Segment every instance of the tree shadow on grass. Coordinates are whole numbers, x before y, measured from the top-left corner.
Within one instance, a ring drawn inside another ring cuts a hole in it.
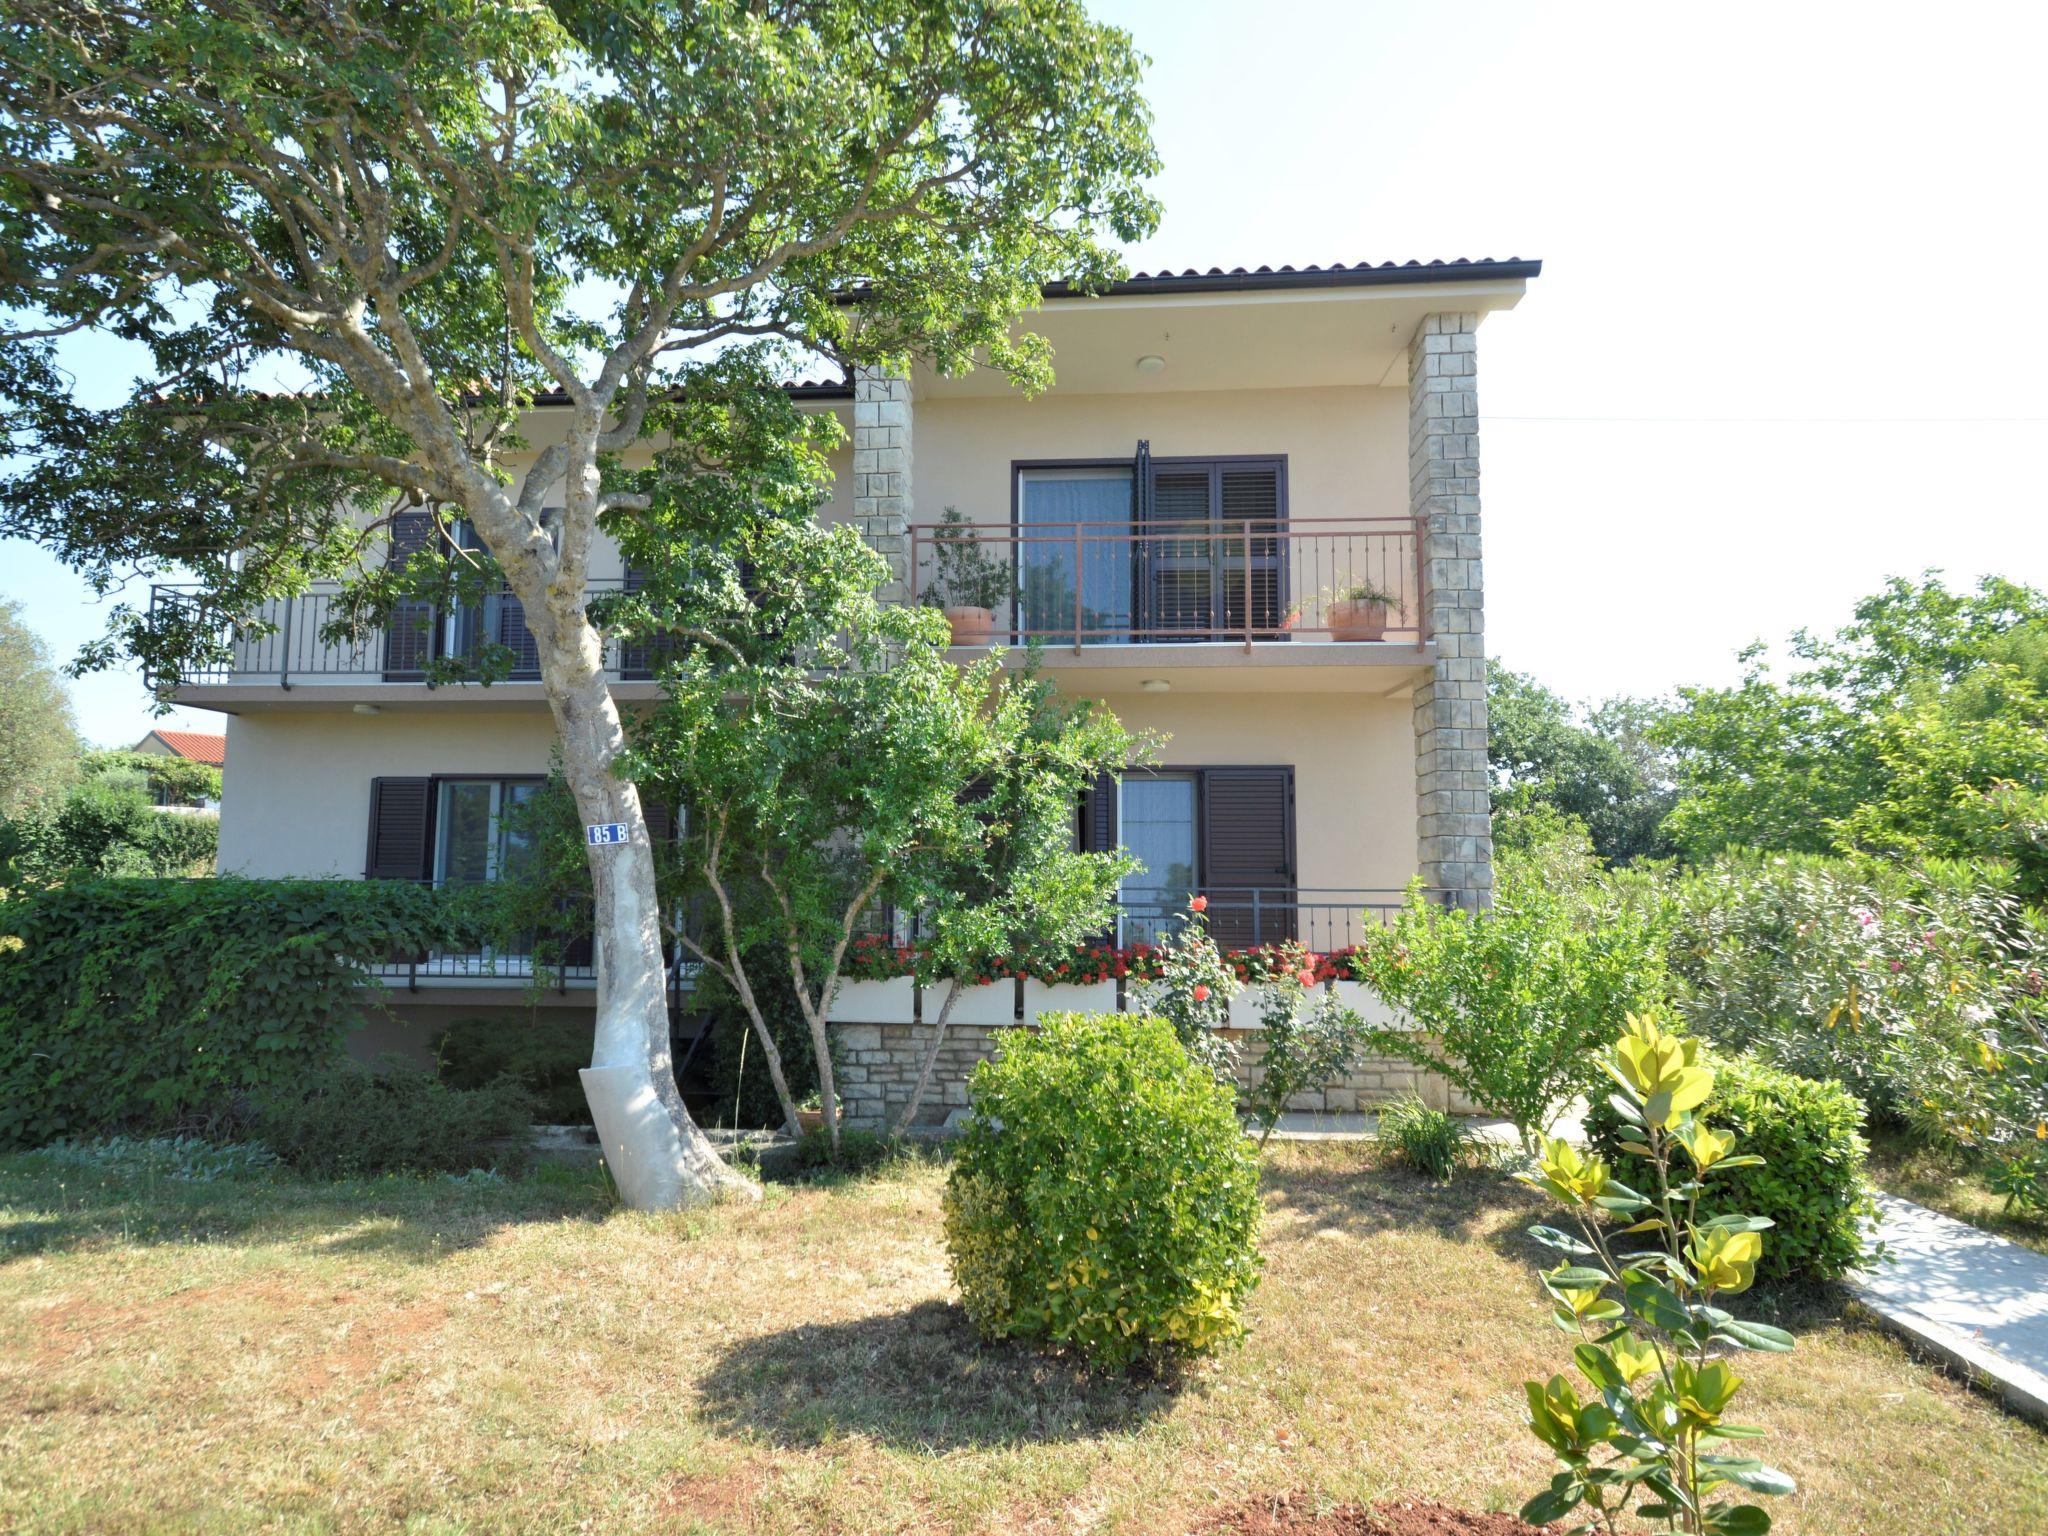
[[[594,1176],[551,1174],[485,1182],[429,1176],[332,1181],[305,1180],[287,1174],[195,1181],[63,1164],[36,1153],[0,1159],[0,1266],[34,1256],[99,1248],[210,1244],[286,1243],[315,1247],[324,1252],[385,1257],[422,1265],[479,1245],[506,1226],[529,1222],[603,1219],[610,1207],[602,1182]]]
[[[1359,1239],[1385,1232],[1428,1231],[1461,1242],[1498,1229],[1504,1215],[1514,1217],[1509,1229],[1516,1234],[1539,1217],[1542,1201],[1505,1174],[1491,1167],[1463,1167],[1448,1181],[1433,1180],[1375,1153],[1354,1148],[1346,1152],[1291,1153],[1285,1160],[1268,1160],[1261,1179],[1271,1217],[1297,1222],[1309,1231],[1334,1230]]]
[[[1147,1377],[1089,1370],[1077,1357],[981,1342],[956,1305],[930,1300],[903,1311],[836,1323],[809,1324],[733,1344],[706,1375],[698,1415],[722,1431],[758,1435],[783,1448],[808,1449],[840,1437],[863,1435],[892,1446],[937,1452],[1081,1440],[1135,1428],[1171,1410],[1187,1383],[1183,1375]]]

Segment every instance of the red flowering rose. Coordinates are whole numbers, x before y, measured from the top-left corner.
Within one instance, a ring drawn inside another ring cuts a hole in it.
[[[1208,897],[1200,895],[1191,897],[1189,905],[1192,911],[1198,913],[1206,912],[1208,905]]]
[[[1198,984],[1193,988],[1192,995],[1195,1001],[1200,1002],[1206,1001],[1211,994],[1207,984]]]

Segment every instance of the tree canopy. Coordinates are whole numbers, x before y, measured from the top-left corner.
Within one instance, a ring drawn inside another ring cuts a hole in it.
[[[69,694],[44,642],[22,621],[20,603],[0,599],[0,818],[16,816],[37,802],[60,793],[73,774],[79,746]]]
[[[199,600],[121,609],[88,666],[132,650],[163,686],[227,652],[226,634],[268,629],[273,602],[322,578],[340,583],[327,638],[365,635],[407,603],[502,584],[519,601],[557,731],[564,780],[584,822],[627,829],[591,859],[599,995],[590,1089],[601,1136],[629,1202],[668,1205],[731,1182],[674,1089],[646,816],[623,766],[625,727],[606,680],[589,579],[605,533],[623,545],[662,492],[627,467],[627,450],[660,447],[672,476],[719,482],[726,443],[691,439],[699,381],[744,376],[757,395],[795,367],[994,366],[1032,388],[1049,380],[1048,347],[1011,324],[1053,278],[1097,284],[1119,270],[1112,246],[1151,231],[1154,158],[1131,40],[1069,0],[353,0],[310,8],[277,0],[15,0],[0,31],[0,309],[15,316],[0,362],[10,468],[0,478],[0,532],[33,538],[104,587],[128,573],[175,569],[201,584]],[[84,329],[124,338],[147,354],[149,371],[115,407],[82,406],[60,366],[58,342]],[[502,676],[511,658],[500,645],[430,670]],[[434,526],[403,552],[389,531],[405,516]],[[821,446],[808,426],[788,443],[799,469]]]
[[[2015,863],[2030,900],[2048,895],[2048,593],[1994,577],[1958,592],[1931,573],[1916,584],[1899,578],[1857,604],[1851,621],[1830,636],[1799,630],[1790,641],[1791,668],[1780,682],[1759,646],[1745,653],[1746,674],[1734,688],[1681,688],[1682,706],[1659,721],[1654,735],[1673,751],[1680,794],[1668,822],[1671,837],[1694,858],[1741,846],[1782,852],[1877,851],[1919,856],[1997,858]]]
[[[1599,856],[1617,864],[1671,852],[1661,826],[1673,800],[1668,763],[1650,732],[1661,708],[1648,701],[1620,697],[1581,711],[1529,674],[1516,672],[1497,659],[1488,662],[1489,756],[1497,814],[1511,817],[1544,805],[1583,824]]]

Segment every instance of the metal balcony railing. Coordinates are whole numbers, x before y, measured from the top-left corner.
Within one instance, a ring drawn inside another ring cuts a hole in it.
[[[334,639],[327,633],[338,612],[339,593],[328,587],[268,603],[250,623],[209,616],[202,590],[194,585],[159,584],[151,588],[151,614],[173,604],[185,607],[191,623],[209,638],[208,655],[184,673],[183,682],[199,684],[273,684],[288,689],[300,684],[423,682],[435,662],[476,660],[487,646],[501,646],[511,655],[510,681],[538,679],[538,657],[517,599],[506,592],[493,593],[474,605],[445,608],[426,603],[407,604],[385,627]],[[606,670],[621,681],[653,678],[656,657],[646,642],[612,642],[606,647]],[[622,591],[622,580],[592,580],[592,596]]]
[[[1026,527],[920,524],[911,527],[911,600],[957,606],[944,572],[977,552],[983,572],[1007,594],[995,609],[991,639],[1013,644],[1034,640],[1075,646],[1164,642],[1389,641],[1419,646],[1428,639],[1424,615],[1421,522],[1412,516],[1376,518],[1227,519],[1199,524],[1034,524]],[[1385,602],[1360,602],[1349,595],[1362,586],[1384,597]]]

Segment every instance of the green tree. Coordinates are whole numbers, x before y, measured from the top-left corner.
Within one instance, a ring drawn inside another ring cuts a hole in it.
[[[1673,839],[1695,859],[1742,846],[1782,852],[1874,851],[1945,857],[1995,857],[2013,862],[2030,897],[2048,896],[2048,593],[1991,577],[1960,593],[1930,574],[1917,585],[1897,578],[1857,605],[1851,622],[1827,638],[1799,630],[1790,641],[1793,665],[1781,683],[1757,646],[1744,653],[1746,676],[1733,688],[1680,690],[1685,705],[1656,724],[1652,733],[1674,751],[1681,794],[1668,823]]]
[[[79,745],[69,696],[43,642],[22,620],[20,603],[0,598],[0,818],[12,818],[60,790],[70,780]]]
[[[80,772],[89,779],[106,776],[141,777],[154,804],[165,806],[196,806],[220,800],[223,772],[213,765],[163,753],[150,753],[128,750],[104,750],[87,753],[80,760]]]
[[[1497,660],[1488,661],[1489,759],[1494,778],[1497,815],[1508,819],[1545,805],[1584,824],[1600,857],[1618,865],[1671,852],[1661,826],[1673,800],[1667,760],[1652,731],[1661,707],[1649,701],[1620,697],[1581,711],[1529,674],[1516,672]]]
[[[1064,949],[1108,925],[1111,898],[1128,860],[1071,847],[1077,797],[1103,773],[1122,769],[1140,747],[1107,710],[1059,698],[1034,667],[1008,669],[1000,652],[963,667],[948,660],[949,629],[939,613],[876,601],[887,564],[849,526],[818,527],[800,496],[783,517],[764,515],[684,476],[655,483],[648,514],[649,581],[638,598],[664,617],[663,701],[636,729],[633,766],[686,809],[678,870],[684,889],[708,893],[703,924],[671,921],[673,938],[729,986],[752,1023],[764,1067],[793,1126],[797,1109],[761,985],[760,955],[777,955],[807,1029],[833,1155],[839,1147],[839,1117],[826,1017],[853,940],[886,912],[920,915],[931,973],[952,978],[930,1037],[908,1117],[936,1059],[961,975],[1010,956]],[[754,412],[788,409],[777,397],[734,399],[727,438],[731,465],[750,463],[746,443],[780,441],[746,425]]]
[[[128,570],[184,569],[204,585],[203,601],[119,615],[90,664],[129,650],[173,684],[231,622],[262,630],[273,601],[324,577],[343,583],[335,632],[381,625],[403,600],[504,584],[522,603],[580,819],[628,827],[628,843],[590,851],[600,982],[590,1087],[613,1107],[596,1117],[627,1200],[649,1208],[704,1198],[735,1181],[683,1109],[669,1061],[653,863],[587,593],[596,536],[640,519],[651,494],[621,467],[628,447],[664,441],[704,479],[719,463],[670,394],[706,356],[739,340],[764,344],[725,366],[763,382],[797,353],[852,367],[986,362],[1034,388],[1049,378],[1048,347],[1010,325],[1053,277],[1098,283],[1117,270],[1106,243],[1144,236],[1157,216],[1142,180],[1155,168],[1135,49],[1072,0],[800,0],[745,6],[676,0],[346,0],[310,8],[269,0],[103,7],[76,0],[15,0],[0,36],[0,306],[22,318],[0,359],[15,464],[0,491],[0,531],[37,540],[104,586]],[[81,407],[57,363],[56,340],[90,328],[128,339],[149,354],[149,374],[113,409]],[[414,508],[473,529],[482,551],[383,559],[391,517]],[[537,448],[521,436],[522,412],[544,391],[565,401],[562,435]],[[510,665],[498,647],[480,659],[485,679]],[[801,435],[788,452],[816,457],[819,438]]]

